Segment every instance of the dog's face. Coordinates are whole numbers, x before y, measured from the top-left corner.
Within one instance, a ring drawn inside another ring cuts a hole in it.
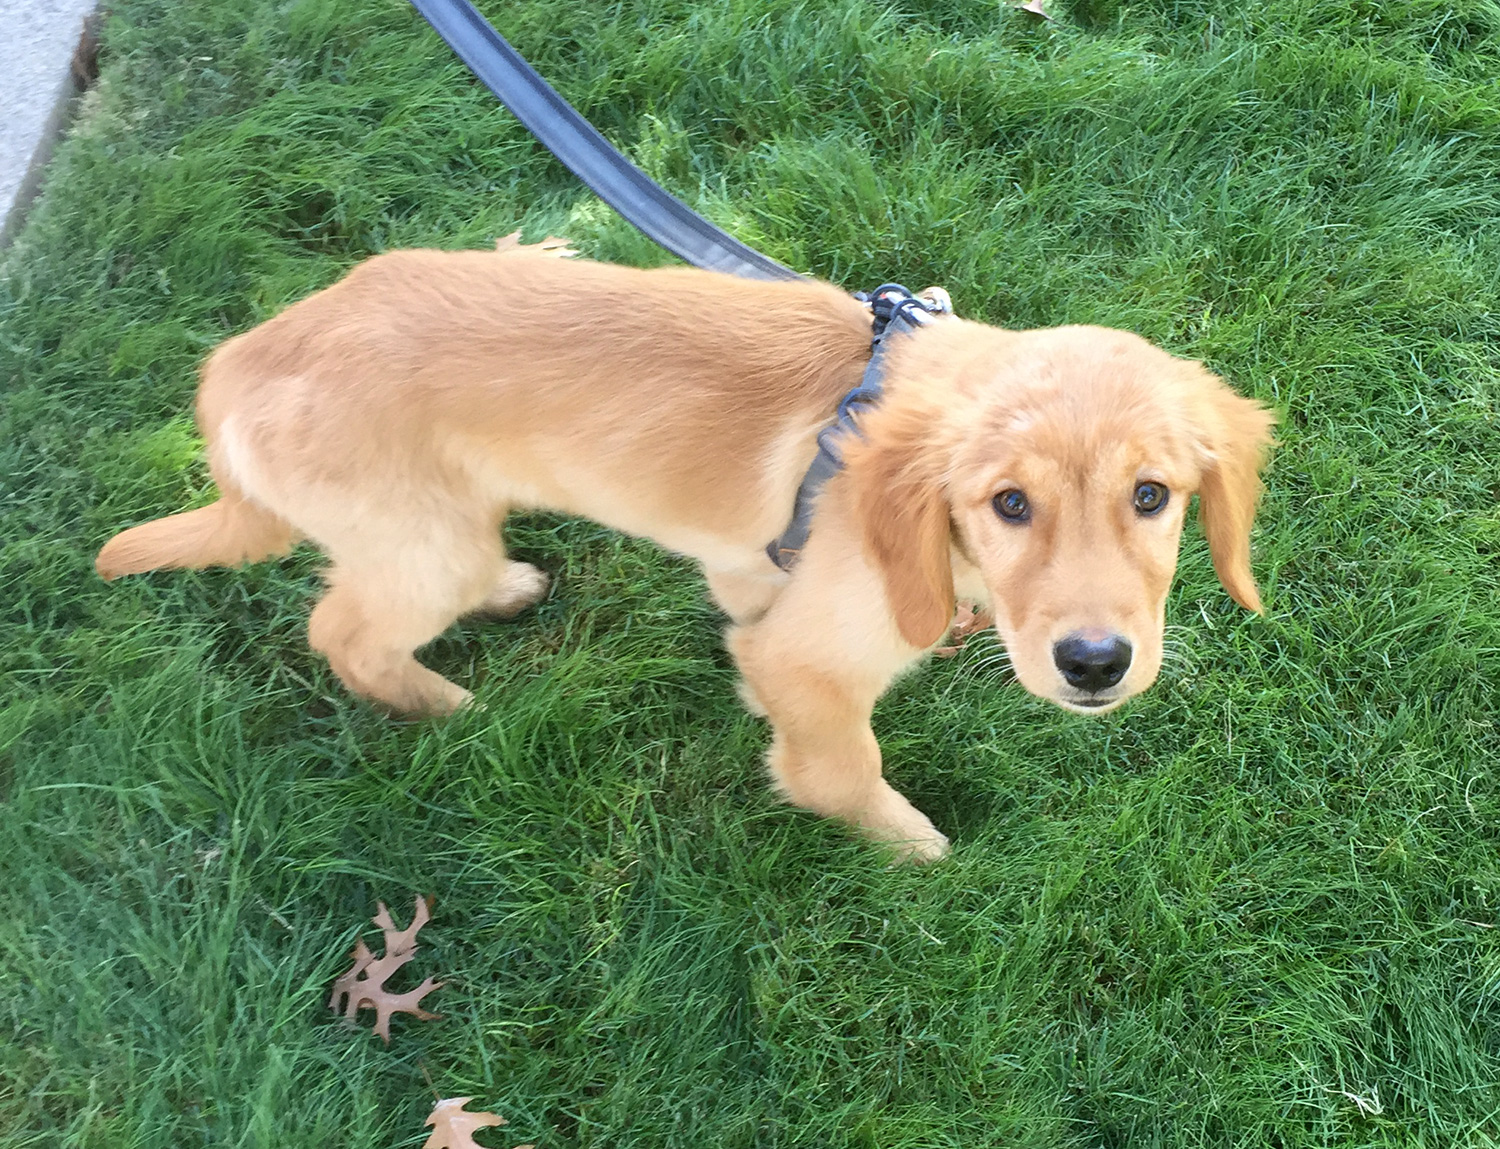
[[[1195,364],[1169,356],[1136,336],[1108,329],[1076,327],[1017,333],[944,322],[922,333],[891,367],[904,373],[890,409],[869,420],[867,442],[860,447],[859,489],[868,549],[880,565],[896,621],[909,642],[927,646],[944,633],[953,610],[952,551],[977,565],[990,592],[996,624],[1023,687],[1072,711],[1103,714],[1152,684],[1161,666],[1165,606],[1189,498],[1200,494],[1200,516],[1221,581],[1237,602],[1257,612],[1261,605],[1249,567],[1248,538],[1272,416]]]

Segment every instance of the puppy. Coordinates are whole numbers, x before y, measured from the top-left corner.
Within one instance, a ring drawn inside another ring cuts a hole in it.
[[[1219,580],[1244,608],[1261,609],[1249,564],[1249,535],[1273,416],[1194,363],[1174,358],[1130,333],[1084,326],[1009,332],[947,316],[890,343],[884,397],[842,444],[846,464],[817,497],[810,539],[790,575],[769,561],[766,545],[786,527],[795,492],[840,397],[859,383],[871,350],[868,308],[833,286],[813,281],[764,283],[682,268],[646,270],[551,258],[515,245],[499,252],[397,251],[366,260],[340,282],[220,346],[204,365],[196,408],[219,501],[117,534],[96,559],[104,579],[155,568],[244,564],[283,554],[305,537],[328,553],[327,590],[310,615],[309,640],[351,690],[401,711],[444,714],[466,704],[470,693],[418,663],[413,652],[467,612],[512,615],[545,595],[547,575],[505,556],[498,527],[511,509],[546,508],[592,518],[697,560],[730,625],[728,639],[749,705],[772,722],[769,773],[787,801],[845,821],[914,860],[942,856],[948,840],[884,778],[870,713],[893,679],[943,639],[959,597],[988,605],[1023,687],[1074,712],[1104,714],[1153,683],[1161,662],[1165,604],[1189,498],[1195,491]]]

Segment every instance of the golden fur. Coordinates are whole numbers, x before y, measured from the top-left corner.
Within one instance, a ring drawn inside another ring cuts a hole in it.
[[[329,554],[328,589],[310,616],[309,640],[351,689],[401,711],[448,713],[470,694],[417,662],[412,653],[466,612],[515,613],[546,593],[546,575],[504,556],[498,527],[512,508],[548,508],[590,517],[699,560],[714,598],[733,621],[727,636],[751,706],[771,719],[770,773],[788,801],[847,821],[917,859],[940,856],[948,841],[884,779],[869,716],[888,684],[944,636],[959,596],[989,604],[1023,686],[1066,707],[1100,713],[1147,687],[1159,671],[1165,602],[1188,496],[1196,490],[1219,578],[1239,603],[1259,610],[1247,544],[1272,417],[1205,371],[1124,332],[1086,327],[1011,332],[947,317],[891,347],[885,396],[818,501],[810,542],[792,576],[776,570],[763,549],[785,526],[799,481],[838,398],[859,381],[870,350],[867,309],[827,283],[758,283],[684,268],[643,270],[551,258],[514,246],[500,252],[398,251],[367,260],[338,283],[218,348],[204,365],[196,410],[221,498],[210,506],[126,530],[103,547],[96,565],[106,579],[155,568],[247,563],[283,553],[305,536]],[[1122,635],[1136,652],[1119,684],[1084,698],[1057,669],[1055,643],[1069,633]],[[1002,521],[990,500],[1005,489],[1024,489],[1033,509],[1029,523]],[[1138,483],[1166,485],[1168,505],[1148,518],[1131,505]]]

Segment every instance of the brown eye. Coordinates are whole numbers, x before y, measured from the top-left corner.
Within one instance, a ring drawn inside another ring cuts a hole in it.
[[[994,496],[992,504],[997,515],[1008,522],[1023,523],[1030,519],[1031,513],[1029,502],[1024,492],[1017,489],[1007,489]]]
[[[1164,485],[1154,482],[1143,482],[1136,487],[1134,495],[1134,507],[1141,515],[1154,515],[1167,505],[1169,498],[1169,491]]]

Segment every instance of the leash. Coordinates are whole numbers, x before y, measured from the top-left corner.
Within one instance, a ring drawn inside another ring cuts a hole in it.
[[[468,0],[411,0],[412,4],[474,74],[550,152],[595,193],[641,232],[692,266],[758,280],[797,280],[806,278],[739,241],[664,190],[619,152],[531,67]]]
[[[806,278],[729,235],[660,187],[609,143],[530,66],[468,0],[410,0],[416,9],[475,75],[550,152],[614,210],[649,238],[695,267],[757,280],[782,281]],[[815,500],[828,480],[845,466],[838,443],[849,434],[858,435],[857,416],[880,400],[886,351],[891,337],[908,334],[953,310],[946,291],[930,287],[918,297],[899,284],[886,284],[869,293],[855,293],[854,298],[870,305],[873,318],[872,354],[860,384],[840,398],[835,420],[817,435],[819,450],[797,490],[791,521],[785,531],[767,546],[768,557],[783,572],[793,569],[809,536]]]
[[[765,548],[771,561],[784,572],[793,569],[809,537],[815,500],[828,480],[843,469],[844,461],[838,444],[851,433],[858,436],[857,415],[878,403],[883,393],[883,380],[887,350],[893,337],[907,335],[933,322],[935,316],[952,314],[952,306],[946,290],[934,287],[917,296],[900,284],[885,284],[870,293],[856,293],[854,298],[870,303],[873,319],[872,355],[859,385],[845,394],[838,403],[836,419],[817,434],[818,450],[796,493],[792,518],[786,530]]]

